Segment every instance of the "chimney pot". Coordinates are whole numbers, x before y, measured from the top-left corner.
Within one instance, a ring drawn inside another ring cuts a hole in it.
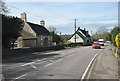
[[[27,21],[27,15],[24,11],[22,14],[21,12],[21,19],[25,21]]]
[[[85,27],[84,30],[85,31],[86,31]]]
[[[40,21],[40,25],[45,26],[45,22],[46,21],[42,20]]]

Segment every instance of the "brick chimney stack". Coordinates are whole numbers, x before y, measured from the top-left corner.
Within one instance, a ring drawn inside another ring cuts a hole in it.
[[[40,21],[40,25],[44,26],[45,28],[45,22],[46,21],[42,20]]]
[[[25,21],[27,21],[27,15],[24,11],[22,14],[21,12],[21,19]]]
[[[87,34],[90,32],[86,31],[86,35]]]

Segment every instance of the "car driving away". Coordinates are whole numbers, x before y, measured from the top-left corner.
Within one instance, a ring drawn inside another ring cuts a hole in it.
[[[100,49],[101,48],[99,43],[97,42],[92,44],[92,48],[96,48]]]

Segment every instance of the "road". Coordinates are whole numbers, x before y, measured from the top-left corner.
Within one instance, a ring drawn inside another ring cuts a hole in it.
[[[26,56],[18,58],[7,60],[2,62],[4,63],[2,65],[3,77],[12,81],[12,80],[14,81],[18,79],[81,79],[82,76],[86,69],[88,65],[92,59],[96,54],[100,54],[103,49],[104,51],[105,47],[105,46],[100,49],[92,49],[91,46],[85,46],[87,47],[82,47],[72,48],[56,51],[54,51],[43,53],[36,52],[29,56]]]

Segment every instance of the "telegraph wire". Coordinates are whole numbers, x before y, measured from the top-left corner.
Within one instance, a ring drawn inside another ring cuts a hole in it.
[[[30,12],[26,11],[23,10],[13,6],[9,4],[7,4],[9,7],[10,5],[10,7],[15,9],[29,14],[36,17],[41,19],[41,17]]]

